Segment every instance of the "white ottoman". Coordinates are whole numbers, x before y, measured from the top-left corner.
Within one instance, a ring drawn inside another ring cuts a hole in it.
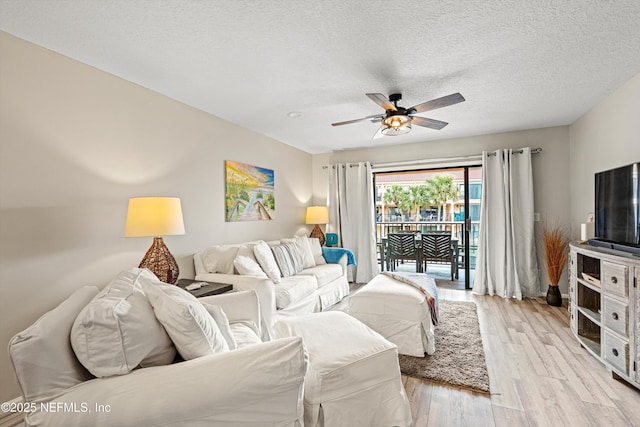
[[[429,307],[425,295],[419,290],[411,285],[400,282],[380,273],[351,297],[348,310],[349,314],[358,319],[396,345],[400,354],[422,357],[433,354],[435,350],[434,326],[432,321]]]
[[[305,377],[304,392],[304,427],[411,426],[410,407],[402,384],[396,347],[370,328],[343,312],[334,311],[281,319],[274,328],[278,337],[291,336],[302,336],[309,355],[309,369]]]

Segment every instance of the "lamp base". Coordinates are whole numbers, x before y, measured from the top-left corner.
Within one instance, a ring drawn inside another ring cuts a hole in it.
[[[146,268],[153,272],[157,276],[160,281],[171,284],[175,284],[178,280],[179,270],[178,264],[163,241],[162,237],[155,237],[151,246],[140,263],[139,268]]]
[[[318,238],[321,246],[324,246],[325,242],[326,241],[325,236],[320,227],[317,223],[313,229],[309,237],[316,238]]]

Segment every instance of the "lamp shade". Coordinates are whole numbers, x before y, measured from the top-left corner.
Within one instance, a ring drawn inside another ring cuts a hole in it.
[[[185,234],[183,218],[180,199],[172,197],[140,197],[129,199],[126,223],[125,236],[130,237],[158,236],[171,235],[180,235]]]
[[[329,220],[328,208],[325,206],[310,206],[312,207],[307,207],[306,212],[305,224],[328,224]]]

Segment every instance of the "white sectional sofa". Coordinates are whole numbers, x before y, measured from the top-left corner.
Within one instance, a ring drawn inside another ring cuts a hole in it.
[[[96,426],[256,426],[260,425],[299,427],[303,424],[303,389],[308,360],[302,339],[293,337],[261,342],[259,302],[254,292],[234,292],[197,299],[175,286],[160,283],[149,270],[132,269],[121,273],[101,291],[93,285],[81,288],[31,326],[13,337],[9,344],[9,354],[23,398],[26,426]],[[186,361],[172,364],[176,349]],[[187,357],[197,347],[198,353]]]
[[[318,239],[298,236],[293,238],[266,242],[258,241],[226,245],[212,246],[194,255],[195,276],[196,280],[232,284],[235,290],[252,290],[256,292],[260,302],[263,324],[263,339],[273,339],[273,328],[279,316],[307,314],[322,311],[342,300],[350,292],[347,277],[347,256],[342,256],[338,263],[330,264],[324,259]],[[278,271],[268,272],[269,268],[256,255],[256,246],[264,246],[264,242],[271,249],[284,245],[295,245],[302,258],[303,269],[283,278],[284,273]],[[248,263],[258,264],[257,269],[248,269],[239,262],[240,257]],[[254,261],[246,261],[250,257]]]

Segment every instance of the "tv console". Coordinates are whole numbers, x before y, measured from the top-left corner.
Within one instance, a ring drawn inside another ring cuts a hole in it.
[[[630,254],[640,258],[640,247],[632,246],[597,238],[595,239],[589,239],[588,242],[589,246],[605,248],[613,250]]]
[[[640,278],[640,259],[627,253],[622,253],[605,248],[595,247],[583,242],[572,242],[570,248],[569,275],[570,273],[569,305],[571,330],[583,347],[612,371],[613,377],[624,381],[640,389],[640,293],[637,288]]]

